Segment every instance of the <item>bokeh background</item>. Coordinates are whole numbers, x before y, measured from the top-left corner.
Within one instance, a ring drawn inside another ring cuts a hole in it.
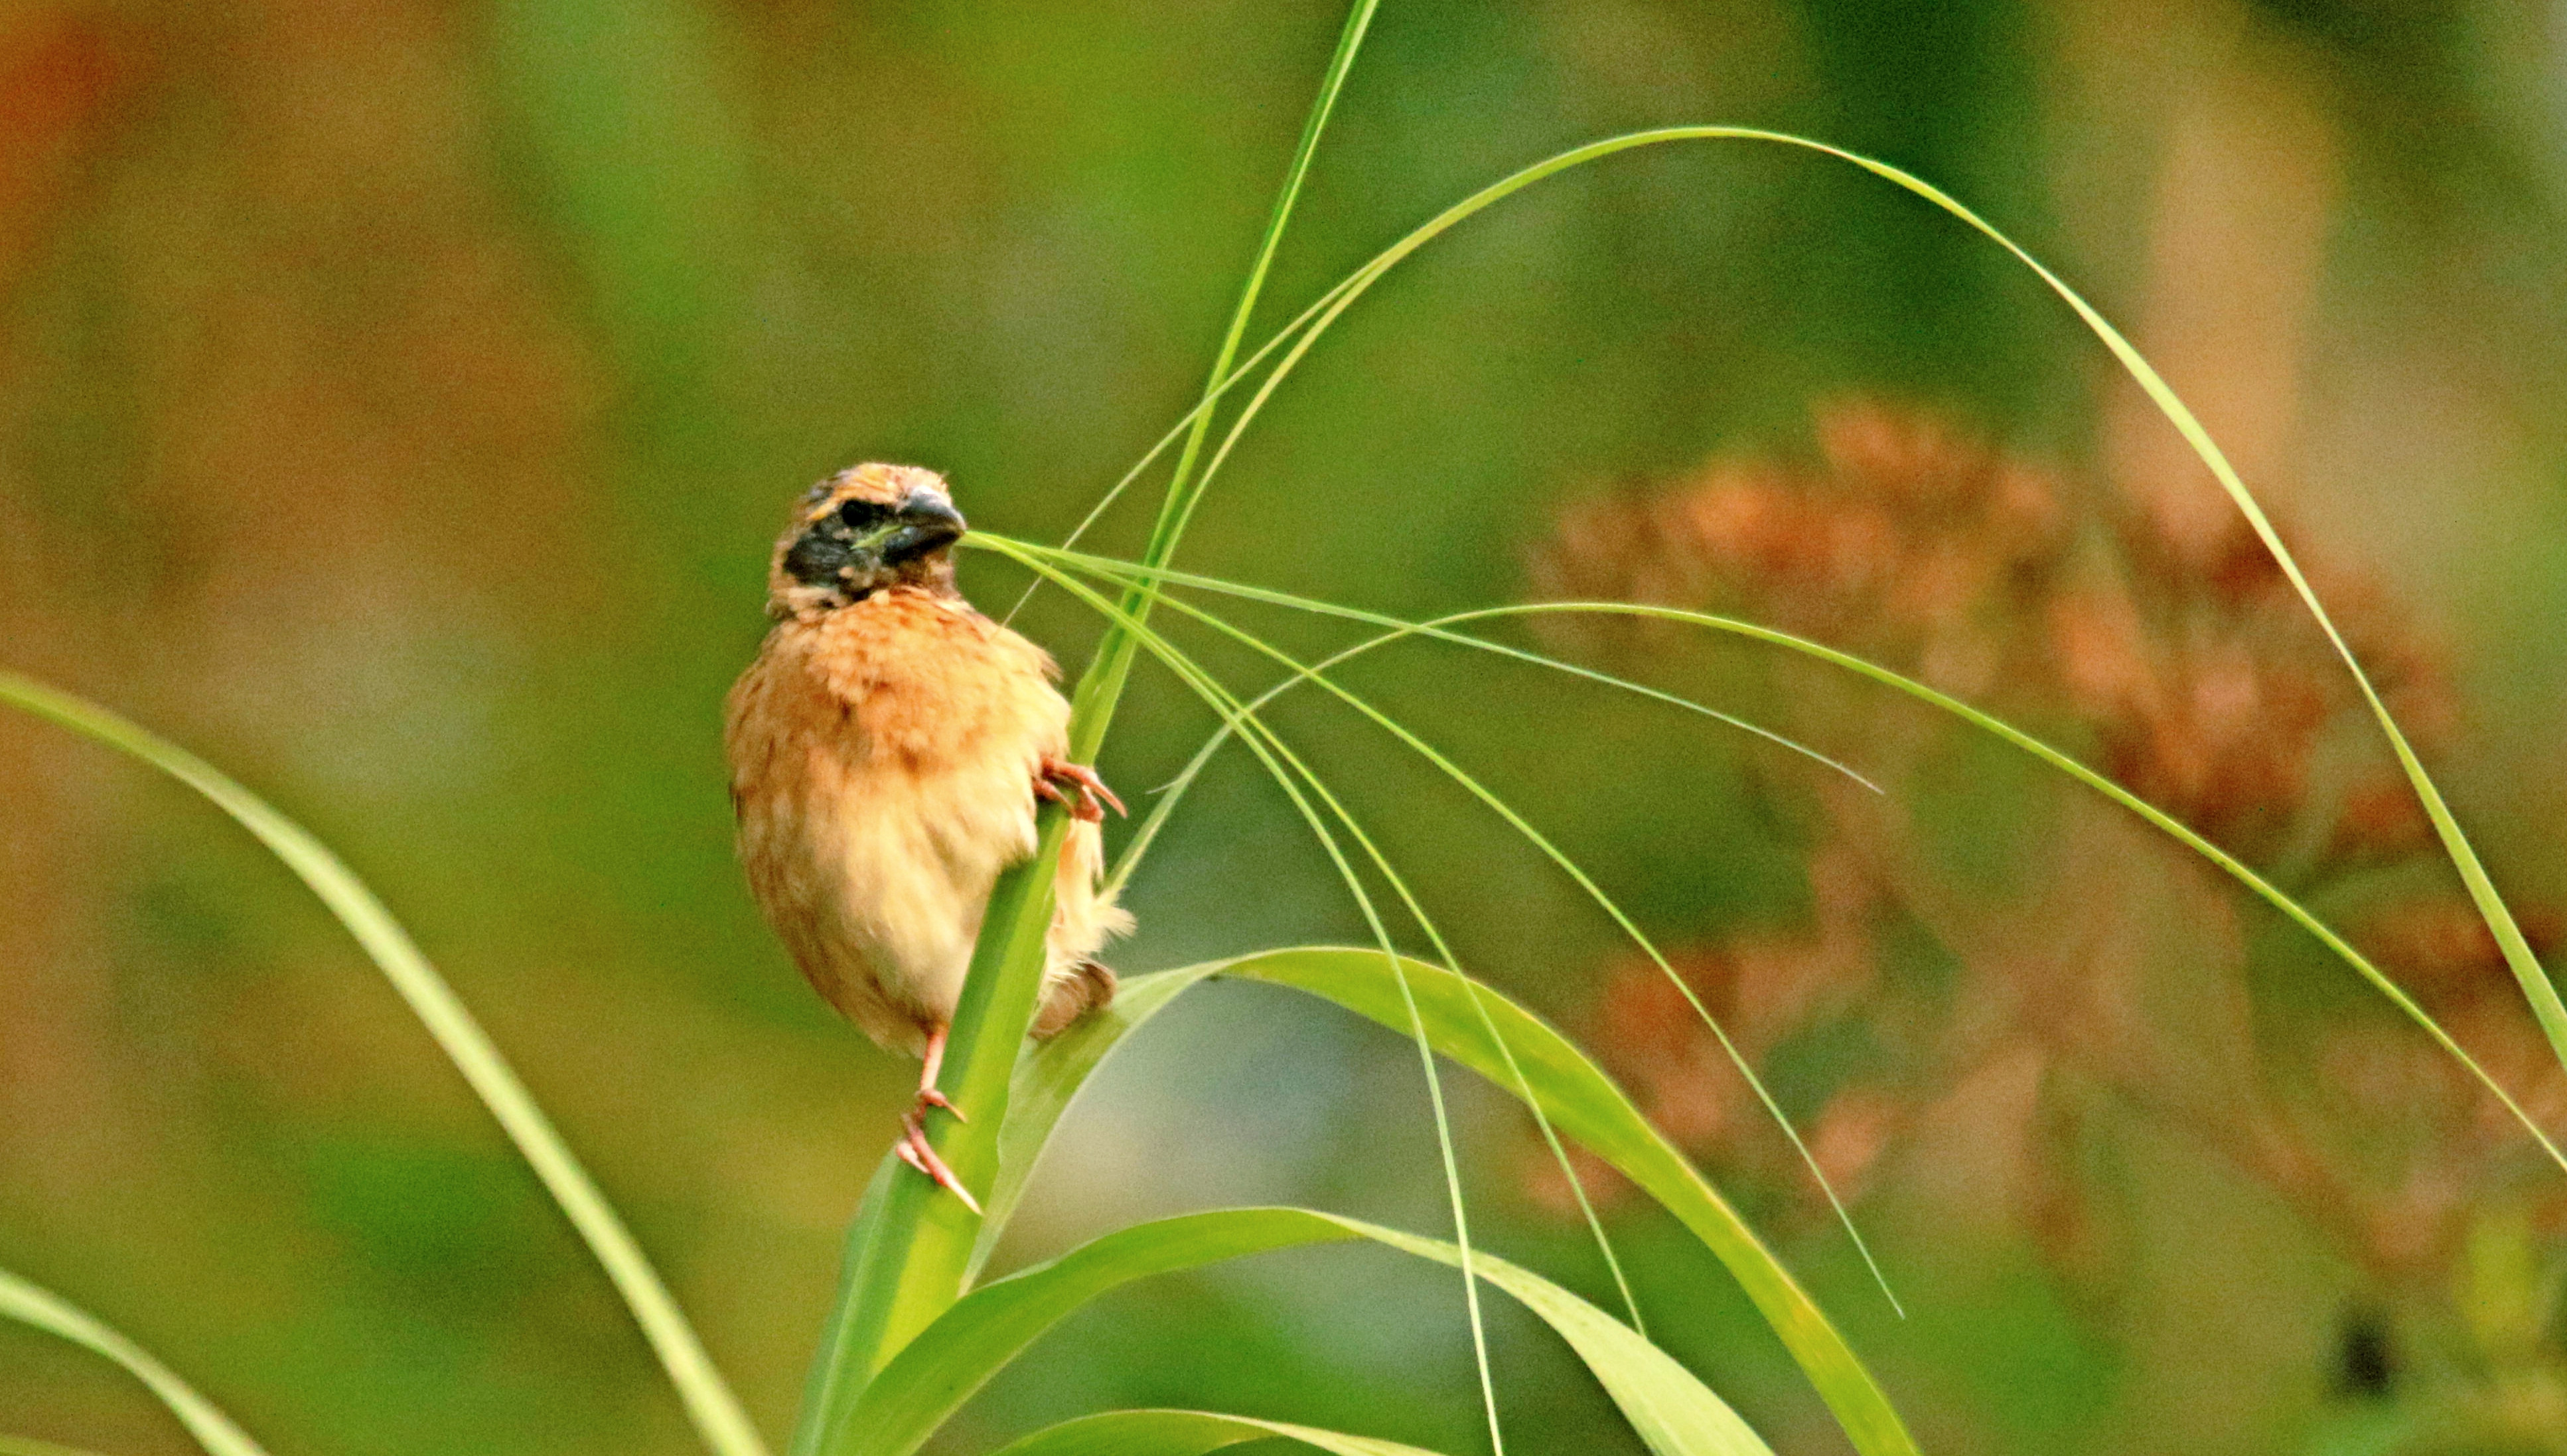
[[[755,918],[728,857],[719,698],[755,646],[767,542],[802,484],[861,457],[942,467],[978,524],[1055,540],[1192,400],[1342,13],[1332,4],[821,3],[817,0],[17,0],[0,11],[0,664],[99,698],[222,763],[334,843],[409,921],[603,1180],[770,1433],[787,1427],[851,1211],[914,1074],[823,1012]],[[1701,720],[1436,648],[1399,649],[1349,679],[1483,774],[1600,878],[1741,1031],[1854,1199],[1911,1315],[1895,1320],[1718,1056],[1591,904],[1492,818],[1343,713],[1287,704],[1279,718],[1408,867],[1474,971],[1574,1029],[1750,1209],[1879,1368],[1937,1452],[2551,1451],[2567,1426],[2553,1325],[2561,1186],[2424,1042],[2301,937],[2083,792],[1875,692],[1678,634],[1552,629],[1522,639],[1760,717],[1883,779],[1880,800]],[[2555,1128],[2567,1102],[2328,665],[2177,441],[2020,269],[1908,195],[1810,154],[1724,143],[1631,154],[1543,185],[1437,243],[1348,317],[1250,436],[1198,519],[1185,565],[1413,615],[1566,592],[1733,608],[1861,650],[2010,713],[2165,801],[2366,937]],[[2009,228],[2132,330],[2323,568],[2525,919],[2567,899],[2567,11],[2505,0],[1392,1],[1357,66],[1274,280],[1268,326],[1448,200],[1550,150],[1640,125],[1726,120],[1801,131],[1914,167]],[[135,765],[15,715],[0,719],[0,1259],[128,1330],[286,1454],[684,1452],[691,1436],[606,1282],[389,989],[289,876],[209,807]],[[1132,1218],[1220,1202],[1305,1201],[1440,1233],[1444,1202],[1413,1049],[1282,992],[1213,985],[1127,1047],[1063,1132],[1003,1260],[1031,1260]],[[1113,1403],[1202,1404],[1481,1450],[1460,1296],[1447,1275],[1335,1250],[1151,1283],[1074,1319],[972,1407],[942,1451]],[[1282,798],[1241,758],[1211,774],[1135,880],[1127,973],[1267,946],[1359,939],[1362,925]],[[1596,1179],[1653,1327],[1791,1454],[1843,1449],[1806,1387],[1701,1250]],[[1455,1107],[1481,1237],[1602,1300],[1611,1289],[1521,1118],[1471,1091]],[[134,1456],[191,1449],[144,1395],[101,1361],[0,1327],[0,1430]],[[1522,1450],[1636,1451],[1591,1383],[1536,1325],[1493,1311],[1503,1404]],[[1164,781],[1212,721],[1145,672],[1101,766],[1132,799]],[[1075,668],[1093,627],[1050,592],[1019,620]],[[1021,581],[980,558],[966,585],[995,605]],[[1249,613],[1296,649],[1330,631]],[[1146,505],[1092,539],[1134,551]],[[1207,648],[1246,687],[1272,670]]]

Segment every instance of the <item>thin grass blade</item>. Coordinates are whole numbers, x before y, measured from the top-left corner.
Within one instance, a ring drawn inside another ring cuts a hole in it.
[[[1345,662],[1405,639],[1420,638],[1498,655],[1639,696],[1706,717],[1808,759],[1878,795],[1880,786],[1845,761],[1758,724],[1684,697],[1537,652],[1450,630],[1472,622],[1521,615],[1518,606],[1473,609],[1417,623],[1348,610],[1338,613],[1356,620],[1393,625],[1377,636],[1352,645],[1304,669],[1293,672],[1244,707],[1252,717],[1292,688],[1310,681]],[[976,531],[964,541],[1005,554],[1024,553],[1117,582],[1148,575],[1169,584],[1253,597],[1256,589],[1172,570],[1146,572],[1136,565]],[[1218,749],[1236,735],[1233,724],[1219,725],[1169,784],[1157,791],[1157,798],[1107,876],[1107,888],[1118,891],[1131,876],[1188,789]],[[1283,604],[1300,606],[1298,600],[1285,598]]]
[[[1384,960],[1396,977],[1402,963],[1380,914],[1329,822],[1332,817],[1396,887],[1417,921],[1433,936],[1434,930],[1389,863],[1323,781],[1226,688],[1144,622],[1079,581],[1029,558],[1018,558],[1105,616],[1112,628],[1126,633],[1232,725],[1247,727],[1246,742],[1311,829],[1374,936]],[[1504,1456],[1504,1439],[1472,1252],[1467,1210],[1441,1078],[1421,1023],[1411,1027],[1428,1093],[1463,1279],[1468,1323],[1494,1456]],[[1314,797],[1327,809],[1324,817],[1312,803]]]
[[[1705,628],[1792,650],[1890,687],[2001,738],[2120,804],[2209,861],[2313,935],[2461,1063],[2563,1170],[2567,1170],[2567,1154],[2457,1041],[2407,993],[2304,905],[2178,820],[2057,748],[1977,709],[1886,668],[1808,639],[1746,621],[1677,608],[1620,602],[1526,603],[1483,609],[1477,615],[1492,618],[1578,614],[1650,618]],[[1381,614],[1193,574],[1160,569],[1152,573],[1167,583],[1388,628],[1423,627]],[[1134,563],[1105,562],[1114,571],[1142,570]],[[1070,564],[1082,567],[1092,559],[1071,554]],[[1035,547],[1035,554],[1060,555]]]
[[[1399,723],[1330,680],[1254,636],[1182,599],[1170,597],[1165,604],[1270,657],[1330,694],[1397,738],[1500,816],[1516,833],[1546,856],[1609,917],[1628,940],[1645,955],[1694,1012],[1795,1150],[1894,1312],[1905,1313],[1881,1267],[1823,1168],[1760,1075],[1704,1002],[1632,918],[1575,861],[1471,774]],[[1459,971],[1424,912],[1389,863],[1376,853],[1374,858],[1438,948],[1450,971]],[[1016,558],[1033,566],[1032,555]],[[1239,720],[1256,725],[1253,715]]]
[[[96,705],[15,674],[0,672],[0,699],[170,774],[214,803],[265,845],[325,904],[402,996],[537,1175],[608,1275],[677,1390],[704,1444],[719,1456],[765,1456],[764,1444],[636,1240],[477,1021],[377,896],[320,840],[203,759]]]
[[[1143,559],[1159,566],[1170,561],[1204,489],[1195,476],[1196,463],[1213,419],[1212,403],[1229,387],[1233,363],[1251,321],[1324,132],[1378,6],[1378,0],[1354,0],[1293,154],[1178,457]],[[1074,699],[1072,758],[1081,761],[1092,760],[1128,675],[1137,647],[1131,636],[1110,627],[1087,671],[1082,674]],[[1147,621],[1157,588],[1145,582],[1128,591],[1123,609],[1136,623]]]
[[[0,1270],[0,1316],[14,1319],[83,1346],[121,1366],[150,1389],[211,1456],[267,1456],[262,1447],[233,1421],[165,1365],[123,1334],[58,1296],[14,1274]],[[22,1449],[45,1450],[44,1443],[21,1441]],[[0,1438],[1,1443],[21,1438]]]
[[[1298,334],[1247,403],[1203,471],[1194,493],[1199,497],[1282,383],[1329,327],[1390,269],[1464,219],[1540,180],[1625,150],[1679,141],[1746,141],[1810,150],[1856,166],[1922,198],[1995,242],[2039,277],[2103,343],[2228,493],[2343,661],[2416,793],[2562,1066],[2567,1066],[2567,1004],[2545,972],[2445,799],[2268,516],[2201,424],[2145,359],[2096,308],[2021,245],[1957,199],[1900,167],[1811,139],[1754,128],[1702,126],[1660,129],[1610,138],[1563,152],[1509,175],[1440,213],[1348,276]]]

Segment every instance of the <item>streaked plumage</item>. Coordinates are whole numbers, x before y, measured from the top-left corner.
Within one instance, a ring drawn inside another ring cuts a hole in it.
[[[964,528],[940,477],[925,469],[868,463],[824,481],[805,496],[772,556],[769,610],[776,623],[728,698],[725,737],[741,859],[756,900],[812,986],[879,1044],[929,1057],[904,1154],[951,1186],[917,1126],[926,1105],[947,1105],[933,1087],[938,1061],[995,877],[1033,852],[1037,796],[1074,797],[1078,814],[1058,869],[1046,984],[1034,1034],[1047,1035],[1111,998],[1113,977],[1089,958],[1130,919],[1097,891],[1103,860],[1093,776],[1066,763],[1068,709],[1047,654],[974,610],[955,587],[948,549]]]

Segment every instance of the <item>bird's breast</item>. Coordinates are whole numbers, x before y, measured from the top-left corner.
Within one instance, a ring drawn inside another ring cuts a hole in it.
[[[967,609],[918,593],[895,591],[807,620],[780,623],[731,695],[726,735],[743,860],[753,890],[809,980],[878,1040],[906,1041],[916,1019],[950,1017],[994,878],[1034,849],[1033,775],[1043,755],[1065,752],[1068,706],[1051,684],[1051,663],[1038,649]]]

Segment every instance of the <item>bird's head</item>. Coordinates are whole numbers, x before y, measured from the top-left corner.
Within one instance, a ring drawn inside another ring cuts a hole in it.
[[[867,462],[814,484],[797,504],[792,521],[778,541],[770,570],[769,614],[781,619],[846,606],[887,587],[904,584],[951,592],[954,575],[949,548],[968,529],[941,475],[921,467]]]

